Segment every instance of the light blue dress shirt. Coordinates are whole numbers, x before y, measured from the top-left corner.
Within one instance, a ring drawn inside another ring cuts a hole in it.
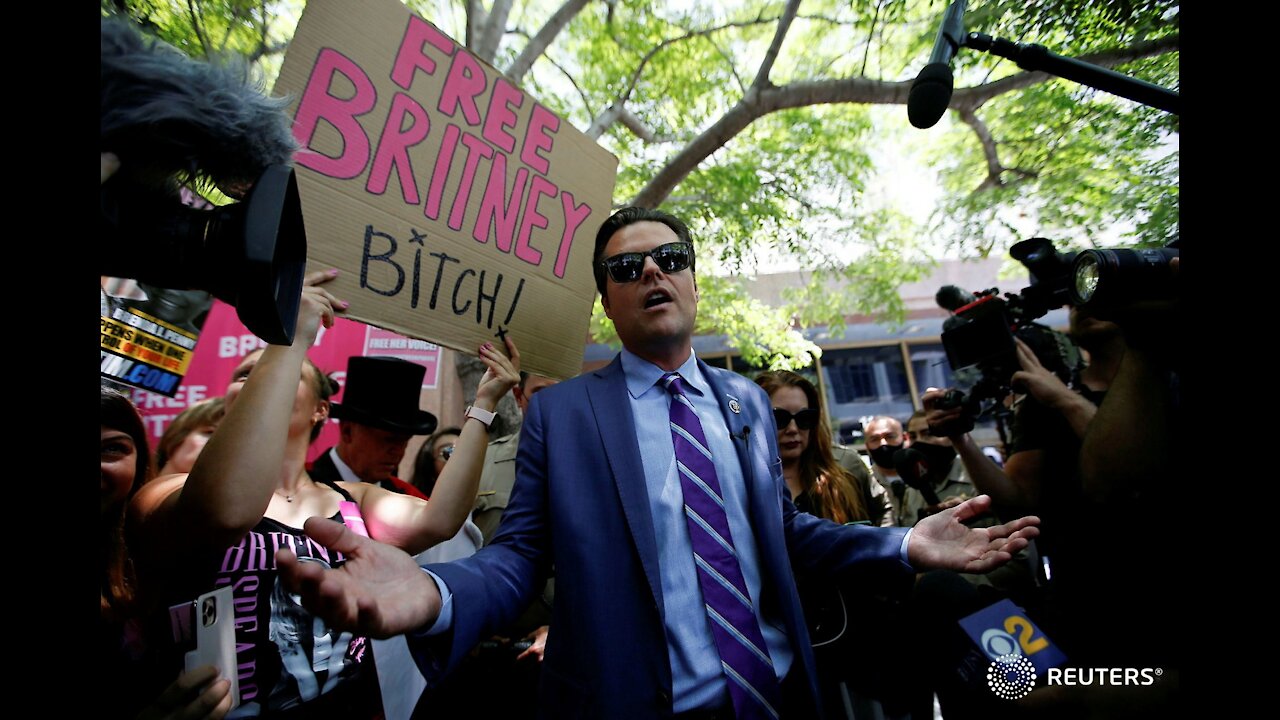
[[[694,563],[670,426],[670,394],[657,383],[666,371],[624,349],[621,358],[642,462],[657,543],[669,657],[672,672],[674,711],[678,712],[728,703],[727,687],[718,650],[711,632]],[[733,541],[757,619],[779,680],[784,678],[794,658],[780,619],[765,618],[760,612],[761,577],[755,536],[749,522],[748,498],[743,472],[720,406],[727,398],[715,398],[693,354],[677,370],[690,389],[688,395],[698,416],[715,463]]]

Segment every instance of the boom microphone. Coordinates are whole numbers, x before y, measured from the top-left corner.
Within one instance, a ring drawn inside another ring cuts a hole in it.
[[[908,113],[911,124],[918,129],[930,128],[940,120],[951,100],[953,88],[953,77],[950,65],[957,51],[963,44],[964,29],[963,18],[966,0],[954,0],[946,10],[928,63],[921,71],[911,85],[908,100]]]

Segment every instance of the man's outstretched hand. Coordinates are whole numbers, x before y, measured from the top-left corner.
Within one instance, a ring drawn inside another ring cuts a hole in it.
[[[979,495],[958,505],[920,520],[914,527],[908,545],[908,559],[916,570],[944,569],[972,573],[985,573],[1009,561],[1013,554],[1027,546],[1029,540],[1037,536],[1039,519],[1034,516],[1023,517],[1005,524],[987,528],[969,528],[964,522],[989,510],[991,499],[989,495]]]
[[[337,629],[377,638],[384,638],[419,629],[434,622],[440,613],[441,599],[436,584],[409,555],[398,548],[356,535],[341,524],[327,519],[312,517],[303,525],[306,534],[321,545],[344,554],[347,561],[338,569],[328,569],[317,563],[300,560],[291,550],[281,549],[276,554],[279,571],[290,589],[300,594],[304,607]]]

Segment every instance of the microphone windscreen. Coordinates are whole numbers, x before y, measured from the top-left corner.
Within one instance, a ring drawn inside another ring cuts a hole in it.
[[[928,463],[923,453],[910,447],[896,450],[893,457],[895,469],[909,487],[920,489],[926,485],[924,478],[928,472]]]
[[[953,76],[949,65],[942,63],[931,63],[924,67],[910,88],[908,100],[908,114],[911,125],[922,130],[931,127],[937,123],[945,112],[951,99],[953,88]]]
[[[966,305],[975,301],[976,297],[972,294],[954,285],[944,285],[935,293],[935,301],[938,306],[942,308],[953,312]]]

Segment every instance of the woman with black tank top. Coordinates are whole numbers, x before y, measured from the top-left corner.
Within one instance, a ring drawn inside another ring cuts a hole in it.
[[[488,437],[484,423],[467,421],[430,502],[365,483],[316,483],[305,470],[308,446],[328,418],[331,382],[305,357],[321,326],[332,327],[335,315],[349,307],[322,286],[338,274],[335,270],[307,276],[292,346],[271,345],[246,357],[234,372],[226,392],[226,415],[189,474],[158,478],[139,492],[130,506],[129,525],[142,589],[156,600],[152,608],[159,632],[167,632],[168,608],[221,586],[233,587],[240,703],[227,717],[380,717],[381,707],[367,639],[333,631],[303,608],[276,577],[275,550],[286,546],[304,560],[338,567],[344,559],[311,541],[301,529],[306,519],[316,515],[366,529],[368,536],[415,554],[455,535],[473,506]],[[474,406],[489,412],[519,379],[519,354],[509,338],[505,355],[488,342],[478,350],[488,369],[477,390]]]

